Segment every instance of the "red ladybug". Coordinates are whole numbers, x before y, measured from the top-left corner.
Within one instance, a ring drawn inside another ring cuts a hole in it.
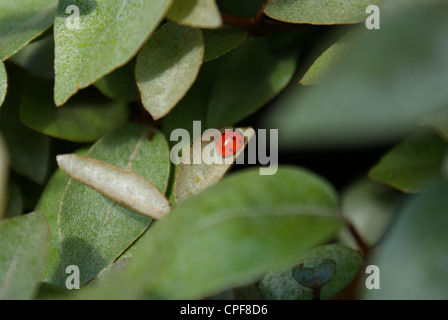
[[[217,151],[220,156],[225,157],[233,155],[237,153],[244,145],[244,137],[241,132],[230,129],[226,129],[222,134],[218,140],[216,147]]]

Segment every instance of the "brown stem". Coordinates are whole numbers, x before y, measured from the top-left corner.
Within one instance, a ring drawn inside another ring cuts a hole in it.
[[[364,254],[364,256],[366,256],[370,253],[371,249],[371,247],[363,240],[361,236],[356,229],[348,220],[344,218],[345,222],[350,233],[353,237],[355,240],[357,244],[363,252]]]
[[[321,292],[321,287],[317,285],[313,289],[313,296],[312,300],[320,300]]]
[[[289,29],[297,25],[282,22],[277,20],[272,19],[268,17],[264,14],[264,9],[268,2],[266,2],[258,11],[255,17],[248,18],[246,17],[241,17],[230,15],[225,13],[221,13],[222,19],[224,24],[230,25],[244,29],[256,36],[263,35],[273,32]]]

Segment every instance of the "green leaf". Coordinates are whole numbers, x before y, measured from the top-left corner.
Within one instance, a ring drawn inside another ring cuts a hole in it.
[[[292,88],[272,110],[265,115],[264,127],[283,128],[279,141],[280,147],[293,148],[363,145],[396,140],[413,131],[422,117],[442,109],[448,100],[448,92],[445,88],[448,81],[448,61],[442,57],[448,56],[448,46],[443,40],[448,30],[448,20],[444,18],[448,13],[448,6],[441,4],[435,7],[404,11],[401,15],[382,18],[381,29],[373,31],[359,29],[353,40],[353,46],[347,50],[320,86],[305,89],[299,86]]]
[[[300,84],[305,85],[315,85],[320,84],[327,74],[332,68],[344,53],[349,45],[347,38],[348,37],[344,37],[338,41],[327,49],[321,56],[316,59],[312,65],[305,74],[300,81]]]
[[[212,141],[202,136],[195,140],[193,144],[183,153],[176,177],[174,188],[174,193],[176,202],[184,201],[190,197],[199,193],[218,182],[231,168],[237,159],[243,152],[249,142],[255,135],[253,128],[241,128],[231,129],[227,128],[226,130],[232,130],[232,134],[235,132],[244,134],[244,138],[243,145],[235,154],[225,159],[216,152],[217,144],[220,137],[224,130],[215,132],[220,133],[219,136],[215,136]],[[209,145],[212,145],[211,153],[209,149]],[[199,160],[197,155],[196,155],[199,149]]]
[[[441,177],[442,160],[446,151],[448,150],[448,145],[431,131],[422,130],[414,134],[385,155],[376,166],[372,168],[369,174],[370,178],[376,181],[384,183],[405,192],[418,192],[427,184],[433,180]]]
[[[193,129],[193,121],[201,121],[202,130],[208,129],[205,127],[207,108],[211,89],[216,76],[217,69],[222,61],[218,60],[206,64],[202,66],[196,81],[192,87],[185,96],[178,104],[163,120],[163,131],[168,138],[173,131],[180,128],[188,131],[191,139],[195,139]],[[193,144],[193,140],[191,140],[189,144]]]
[[[290,263],[306,250],[331,238],[340,226],[340,219],[334,214],[337,210],[337,201],[333,188],[320,178],[302,169],[290,168],[280,168],[276,175],[268,176],[260,176],[258,170],[249,170],[232,175],[202,193],[183,202],[164,219],[158,222],[148,231],[135,252],[128,268],[128,273],[132,275],[132,279],[116,279],[103,287],[98,287],[92,292],[86,292],[81,298],[101,297],[109,292],[115,285],[133,289],[136,296],[140,288],[144,289],[145,295],[139,298],[178,299],[194,299],[217,293],[225,289],[248,283],[257,279],[270,269]]]
[[[422,119],[421,124],[424,125],[428,126],[435,130],[438,135],[443,139],[448,142],[448,109],[445,109],[441,111],[434,114],[429,115]]]
[[[0,300],[16,300],[31,299],[36,292],[40,273],[44,265],[46,251],[48,232],[48,227],[43,216],[36,213],[29,214],[0,222],[0,246],[2,249],[0,252]]]
[[[166,18],[172,21],[182,25],[198,28],[208,28],[212,29],[222,27],[222,21],[218,6],[216,4],[215,0],[175,0],[167,14]]]
[[[65,288],[65,280],[61,277],[65,274],[62,269],[59,252],[58,216],[60,207],[60,203],[70,178],[66,173],[59,169],[58,168],[49,180],[35,208],[35,211],[44,215],[49,226],[49,247],[44,270],[41,275],[40,281],[47,283],[51,283]],[[84,155],[88,153],[89,149],[87,148],[83,148],[75,152],[79,155]]]
[[[379,267],[380,275],[380,290],[368,290],[364,295],[365,299],[395,300],[400,299],[406,300],[423,299],[435,300],[448,298],[448,289],[445,282],[448,277],[446,247],[448,236],[446,229],[448,222],[448,197],[448,186],[446,182],[433,185],[421,194],[410,199],[402,209],[397,220],[378,249],[378,253],[368,262]],[[370,279],[366,278],[366,283],[371,283]]]
[[[120,102],[112,102],[102,98],[88,95],[83,92],[78,95],[68,103],[62,107],[56,107],[52,99],[52,82],[39,79],[32,79],[25,87],[20,108],[20,116],[23,123],[29,127],[37,131],[53,137],[78,142],[92,142],[98,140],[100,137],[126,122],[128,115],[127,104]]]
[[[7,85],[7,77],[5,68],[3,63],[0,60],[0,107],[3,103],[4,99],[6,95]]]
[[[36,132],[23,125],[19,118],[19,109],[20,99],[19,95],[20,89],[17,85],[14,89],[9,91],[8,97],[0,110],[0,129],[8,146],[11,162],[10,162],[12,169],[32,180],[38,183],[42,183],[45,179],[48,167],[49,151],[49,137]],[[17,80],[24,81],[18,77],[12,80]],[[16,72],[16,69],[11,70]]]
[[[295,51],[285,53],[272,51],[269,44],[269,37],[249,39],[234,52],[226,58],[218,73],[210,98],[207,116],[207,124],[211,127],[231,126],[253,113],[267,103],[286,87],[295,72],[297,61],[297,52]]]
[[[20,190],[16,184],[14,183],[10,183],[8,190],[8,198],[7,205],[5,211],[3,215],[6,219],[20,216],[23,212],[23,198]],[[2,202],[0,199],[0,203]]]
[[[91,279],[123,253],[148,227],[151,222],[150,218],[131,211],[120,206],[109,200],[93,189],[72,179],[68,184],[61,202],[61,208],[59,213],[60,253],[63,271],[66,266],[74,264],[80,268],[82,284]],[[87,156],[91,158],[106,162],[113,166],[132,171],[149,181],[164,193],[167,185],[170,167],[168,147],[164,137],[158,132],[139,125],[127,125],[112,132],[100,140],[92,147]]]
[[[49,249],[44,270],[41,275],[40,279],[41,281],[58,285],[63,286],[65,282],[63,279],[63,273],[60,260],[59,251],[58,217],[59,209],[59,205],[70,177],[61,170],[57,170],[53,175],[47,184],[45,189],[36,207],[35,211],[44,215],[49,226],[50,231],[49,238]]]
[[[137,86],[135,82],[135,78],[134,73],[135,63],[133,59],[131,62],[122,67],[117,69],[99,80],[94,84],[96,88],[100,90],[104,95],[112,99],[122,101],[136,101],[140,99],[140,97]]]
[[[12,56],[9,60],[25,69],[34,76],[49,79],[54,79],[54,37],[50,35],[38,41],[33,41],[27,45],[18,52]]]
[[[136,69],[135,73],[138,87],[141,95],[143,104],[145,108],[152,116],[156,120],[161,118],[168,114],[183,97],[193,84],[197,76],[203,60],[204,50],[203,36],[200,30],[190,28],[177,25],[173,23],[167,23],[160,28],[148,42],[137,57]]]
[[[203,30],[204,42],[205,45],[204,62],[214,60],[228,53],[236,48],[244,42],[248,36],[248,32],[242,29],[227,25],[225,25],[220,28],[215,30]]]
[[[303,267],[313,270],[318,267],[324,262],[329,260],[336,264],[336,267],[328,282],[322,281],[324,284],[321,289],[320,299],[325,300],[332,297],[347,286],[354,278],[363,264],[363,258],[359,252],[338,244],[332,244],[314,248],[310,250],[296,262],[296,266],[278,270],[274,270],[268,273],[259,285],[260,290],[265,298],[271,300],[290,300],[294,299],[301,300],[308,300],[312,299],[313,295],[312,289],[304,286],[297,282],[293,275],[296,273],[298,265],[303,264]],[[329,272],[324,275],[328,278]],[[330,265],[330,271],[332,270]]]
[[[8,186],[9,166],[10,161],[8,152],[6,144],[1,134],[0,135],[0,221],[5,214],[5,210],[7,205],[7,199],[6,195]],[[6,214],[7,212],[9,210],[6,210]]]
[[[88,86],[115,69],[125,64],[134,56],[163,18],[172,1],[168,0],[155,0],[151,1],[139,0],[114,0],[106,1],[60,0],[54,28],[55,46],[55,93],[54,97],[56,105],[62,105],[76,92],[80,89]],[[76,5],[80,8],[79,29],[67,27],[67,19],[71,16],[65,12],[68,5]]]
[[[315,24],[319,25],[348,24],[361,22],[366,19],[366,9],[369,5],[381,3],[381,0],[371,1],[373,0],[343,0],[339,1],[327,0],[310,1],[304,0],[273,0],[268,3],[264,10],[265,14],[274,19],[290,23]]]
[[[127,169],[122,169],[99,160],[71,154],[57,156],[57,162],[60,168],[73,178],[80,182],[84,183],[118,204],[129,209],[154,219],[162,219],[170,210],[170,206],[167,200],[158,188],[148,181],[135,173]]]
[[[23,0],[19,1],[13,0],[3,0],[0,4],[0,60],[5,60],[23,47],[32,40],[41,34],[52,25],[55,16],[57,0]]]
[[[342,192],[341,203],[343,215],[353,226],[365,242],[369,245],[373,246],[377,244],[387,229],[391,221],[398,206],[400,193],[381,184],[375,183],[366,179],[362,179],[352,184]],[[347,228],[341,230],[339,237],[341,243],[355,249],[360,249]]]

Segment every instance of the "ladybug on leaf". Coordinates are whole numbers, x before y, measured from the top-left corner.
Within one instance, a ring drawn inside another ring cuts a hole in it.
[[[237,153],[244,145],[244,137],[242,133],[238,131],[234,131],[233,129],[226,129],[222,134],[217,141],[216,149],[219,155],[223,157],[231,156]]]

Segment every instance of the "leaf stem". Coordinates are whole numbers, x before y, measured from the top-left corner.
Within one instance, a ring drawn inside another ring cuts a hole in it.
[[[268,17],[264,14],[264,10],[268,3],[268,0],[258,11],[255,17],[251,17],[251,18],[235,16],[224,13],[221,13],[222,19],[224,24],[230,25],[241,28],[246,29],[250,33],[255,36],[259,36],[274,32],[282,31],[290,28],[297,27],[297,25],[292,24],[272,19]]]
[[[353,237],[357,244],[360,248],[364,254],[364,256],[366,256],[370,253],[371,249],[371,248],[363,239],[352,223],[345,218],[343,218],[347,226],[348,230]]]

